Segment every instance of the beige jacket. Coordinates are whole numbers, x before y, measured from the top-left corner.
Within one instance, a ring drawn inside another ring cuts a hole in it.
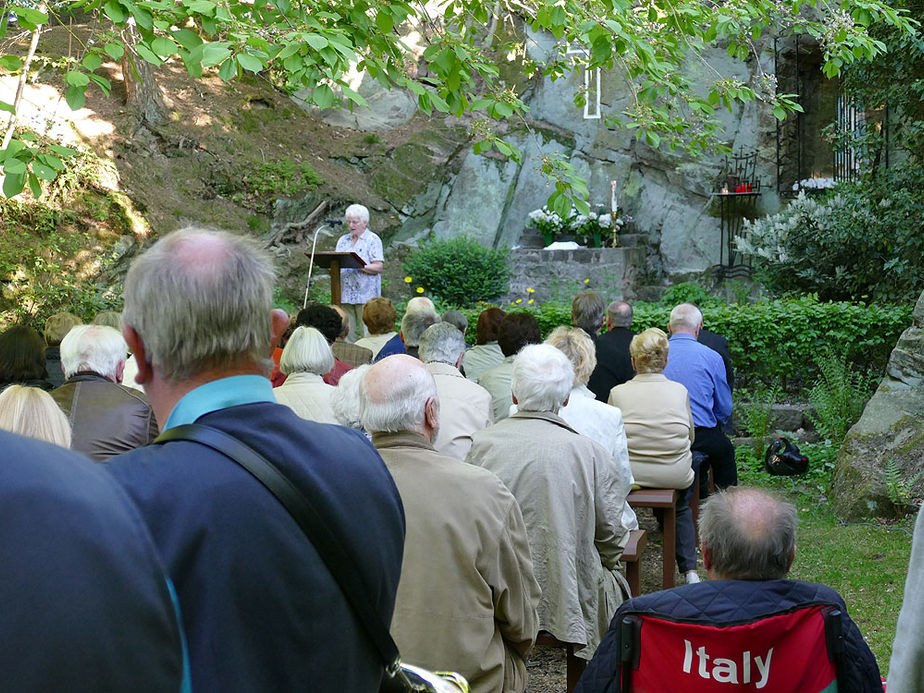
[[[439,432],[434,444],[435,450],[460,460],[464,460],[471,446],[472,434],[493,424],[492,399],[490,393],[479,385],[465,378],[457,368],[445,363],[432,362],[425,365],[435,379],[440,404],[439,415]]]
[[[643,487],[685,489],[693,482],[690,445],[695,435],[687,390],[682,384],[669,380],[661,373],[638,373],[632,380],[612,388],[608,402],[621,410],[626,434],[629,458],[635,482]]]
[[[330,403],[330,396],[335,388],[323,382],[322,376],[304,372],[289,374],[282,385],[272,390],[278,402],[291,408],[296,414],[302,418],[322,423],[339,424]]]
[[[494,421],[498,422],[509,415],[512,404],[512,374],[515,355],[504,359],[500,364],[482,373],[478,380],[478,384],[487,390],[491,396]]]
[[[534,577],[523,519],[514,497],[494,474],[437,453],[422,435],[410,432],[373,434],[373,442],[391,472],[402,498],[407,526],[402,570],[391,631],[404,661],[431,669],[459,671],[468,679],[473,693],[522,692],[526,684],[525,658],[539,629],[536,610],[540,589]]]
[[[485,344],[474,346],[467,350],[463,356],[462,367],[465,372],[465,377],[473,381],[477,382],[481,375],[488,370],[500,364],[505,358],[497,342],[493,341]]]
[[[628,539],[628,531],[622,523],[625,498],[614,460],[599,444],[577,433],[560,417],[550,412],[524,412],[520,411],[473,436],[473,444],[466,461],[494,472],[508,487],[519,503],[526,525],[536,577],[542,589],[539,611],[540,626],[562,641],[579,644],[578,655],[589,660],[623,598],[618,575],[620,557]]]

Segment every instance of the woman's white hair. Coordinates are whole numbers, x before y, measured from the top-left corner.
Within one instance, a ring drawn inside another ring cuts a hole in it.
[[[360,389],[363,377],[371,366],[367,363],[345,372],[339,380],[337,385],[331,393],[330,403],[338,422],[345,427],[360,431],[364,430],[360,417]]]
[[[280,370],[287,375],[294,373],[306,372],[318,375],[325,375],[333,369],[335,362],[331,349],[322,333],[314,327],[300,326],[295,329],[289,339],[282,353],[280,360]]]
[[[0,428],[14,433],[49,442],[69,449],[71,442],[71,426],[66,415],[62,411],[51,395],[38,388],[18,385],[9,385],[0,395]]]
[[[70,378],[81,372],[93,372],[115,381],[119,363],[127,359],[128,347],[121,333],[113,327],[96,324],[75,326],[65,335],[60,345],[60,355],[65,377]]]
[[[358,218],[368,225],[370,217],[368,208],[359,204],[352,204],[345,209],[344,216],[345,219],[354,218]]]
[[[571,362],[574,369],[574,386],[586,385],[597,363],[594,341],[581,327],[573,327],[559,326],[550,333],[545,342],[560,350]]]
[[[520,411],[546,411],[557,412],[570,394],[574,379],[574,370],[568,358],[558,349],[548,344],[534,344],[523,347],[514,359],[512,381],[512,394],[517,400],[517,406]]]

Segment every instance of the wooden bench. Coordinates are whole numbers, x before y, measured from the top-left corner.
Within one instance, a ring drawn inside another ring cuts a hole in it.
[[[629,540],[623,552],[622,559],[626,564],[627,581],[633,597],[640,595],[641,557],[647,544],[647,536],[645,530],[630,530]],[[541,631],[537,634],[536,645],[566,649],[567,693],[572,693],[586,666],[586,660],[576,656],[574,652],[576,644],[560,641],[547,631]]]
[[[633,509],[642,508],[663,509],[663,544],[662,559],[663,563],[662,578],[662,588],[667,589],[674,586],[676,554],[676,506],[679,496],[679,491],[675,489],[662,489],[645,488],[632,491],[627,495],[627,501]]]

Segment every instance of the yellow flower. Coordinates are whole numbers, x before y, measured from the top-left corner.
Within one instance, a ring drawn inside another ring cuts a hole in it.
[[[419,294],[423,294],[424,292],[424,288],[420,286],[419,285],[416,289],[416,292]]]
[[[535,290],[532,288],[527,288],[527,292],[530,293],[535,293]]]
[[[517,299],[516,299],[515,303],[518,304],[522,303],[522,300],[524,299],[519,298]]]
[[[584,281],[585,284],[589,284],[590,283],[590,279],[588,278],[587,277]]]
[[[409,284],[410,283],[412,282],[412,277],[410,276],[405,276],[404,281]]]
[[[528,301],[528,305],[529,303],[530,305],[534,303],[534,299],[530,298]]]

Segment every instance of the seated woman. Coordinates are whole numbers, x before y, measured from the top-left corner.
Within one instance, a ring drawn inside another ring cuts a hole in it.
[[[636,483],[643,487],[681,489],[676,515],[676,554],[678,567],[688,583],[699,581],[696,571],[697,562],[695,533],[689,504],[695,477],[690,446],[695,435],[687,390],[683,385],[667,379],[662,373],[667,362],[669,345],[667,336],[661,329],[651,328],[635,336],[630,343],[631,364],[637,375],[632,380],[611,389],[608,402],[622,411],[627,440],[629,458]]]
[[[49,380],[46,368],[44,339],[33,328],[23,325],[15,325],[0,333],[0,390],[12,383],[37,387],[47,391],[55,387]]]
[[[71,443],[71,427],[68,419],[51,396],[41,388],[27,386],[9,385],[0,395],[0,429],[52,443],[68,449]]]
[[[334,367],[334,357],[326,339],[320,331],[312,327],[301,326],[294,330],[283,351],[280,360],[280,370],[287,376],[285,382],[272,390],[279,403],[288,406],[300,417],[322,423],[338,423],[330,402],[331,394],[335,388],[323,382],[323,376]]]
[[[571,362],[574,369],[573,388],[566,404],[559,409],[558,414],[576,431],[600,444],[613,458],[621,485],[620,493],[624,499],[632,488],[634,482],[627,449],[627,442],[622,415],[619,408],[596,400],[594,395],[587,387],[588,380],[596,365],[595,346],[589,335],[582,328],[559,326],[552,331],[545,341],[564,353]],[[625,502],[623,516],[623,525],[628,529],[638,529],[638,523],[634,510]]]

